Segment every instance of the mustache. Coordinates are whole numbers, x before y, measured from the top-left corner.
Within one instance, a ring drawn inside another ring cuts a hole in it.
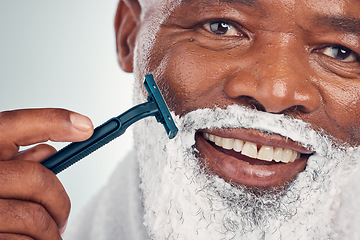
[[[323,153],[325,149],[328,151],[328,147],[336,145],[331,136],[324,134],[324,132],[320,130],[316,130],[308,123],[283,114],[274,114],[266,112],[262,112],[245,106],[235,105],[231,105],[224,109],[219,108],[211,109],[207,108],[203,109],[198,109],[181,116],[175,116],[175,121],[181,131],[187,133],[193,133],[201,129],[208,129],[212,128],[219,129],[229,129],[240,128],[257,130],[271,134],[277,134],[282,136],[285,138],[289,138],[307,148],[317,152]]]
[[[346,163],[349,168],[358,164],[358,159],[360,159],[360,146],[351,146],[340,144],[330,135],[326,134],[324,130],[314,127],[309,123],[284,114],[274,114],[260,111],[245,106],[237,105],[229,105],[226,109],[218,108],[211,109],[207,108],[194,110],[182,116],[174,116],[174,120],[179,129],[179,137],[183,137],[182,142],[187,143],[190,148],[190,137],[192,140],[191,145],[195,144],[194,136],[197,131],[201,129],[209,129],[213,128],[218,129],[244,128],[257,130],[271,134],[277,134],[290,139],[313,151],[312,155],[307,162],[311,163],[313,158],[320,157],[324,159],[333,160],[331,164],[335,165],[341,160]],[[326,161],[322,161],[321,165],[326,164]]]

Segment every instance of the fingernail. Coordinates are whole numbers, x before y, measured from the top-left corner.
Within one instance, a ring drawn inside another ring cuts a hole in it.
[[[66,222],[62,228],[60,229],[59,230],[60,235],[62,235],[65,231],[67,227],[68,221],[66,221]]]
[[[76,113],[72,113],[70,116],[70,120],[72,124],[77,130],[81,131],[86,132],[93,127],[92,123],[89,118],[86,117],[82,115]]]

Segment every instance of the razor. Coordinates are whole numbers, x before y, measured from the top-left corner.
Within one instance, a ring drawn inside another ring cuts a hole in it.
[[[84,141],[71,143],[54,154],[42,161],[41,164],[52,171],[53,173],[57,174],[64,170],[101,147],[123,134],[129,126],[141,119],[151,116],[155,116],[156,120],[160,123],[162,123],[169,138],[170,139],[174,138],[177,134],[178,130],[161,93],[152,75],[150,74],[145,76],[144,85],[148,93],[147,102],[135,106],[117,117],[112,118],[106,122],[94,129],[93,135],[88,139]]]

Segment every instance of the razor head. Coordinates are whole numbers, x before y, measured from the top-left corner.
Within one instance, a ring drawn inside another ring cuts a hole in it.
[[[167,105],[154,79],[152,74],[149,74],[145,76],[145,78],[144,85],[149,95],[148,97],[148,101],[153,101],[157,104],[158,110],[159,110],[157,115],[156,116],[157,121],[163,124],[169,138],[170,139],[174,138],[176,135],[178,131],[178,129],[175,124],[169,110]]]

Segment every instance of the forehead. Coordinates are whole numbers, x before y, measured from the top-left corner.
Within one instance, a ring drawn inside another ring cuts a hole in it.
[[[186,22],[190,19],[211,18],[211,13],[214,17],[227,18],[231,16],[241,17],[248,22],[256,24],[260,27],[264,26],[270,31],[289,31],[301,28],[316,31],[312,29],[315,25],[322,28],[326,32],[329,28],[345,32],[350,32],[360,36],[360,0],[164,0],[171,6],[171,10],[166,13],[162,12],[160,14],[163,18],[161,24],[167,20],[172,23],[181,22]]]
[[[346,8],[353,5],[358,5],[359,1],[357,0],[162,0],[169,3],[169,1],[185,3],[199,3],[203,4],[220,3],[237,4],[249,6],[258,7],[277,4],[276,5],[288,8],[291,7],[297,7],[301,5],[313,6],[323,10],[324,11],[341,11]],[[144,0],[147,1],[152,1],[150,0]]]
[[[199,8],[209,8],[214,6],[223,5],[236,8],[245,8],[248,10],[260,11],[265,14],[274,10],[291,14],[306,16],[313,14],[321,15],[325,16],[326,15],[340,16],[345,15],[349,17],[360,17],[360,0],[164,0],[168,3],[171,2],[173,7],[177,6],[179,9],[184,8],[192,8],[194,12]],[[184,12],[185,15],[188,14]]]

